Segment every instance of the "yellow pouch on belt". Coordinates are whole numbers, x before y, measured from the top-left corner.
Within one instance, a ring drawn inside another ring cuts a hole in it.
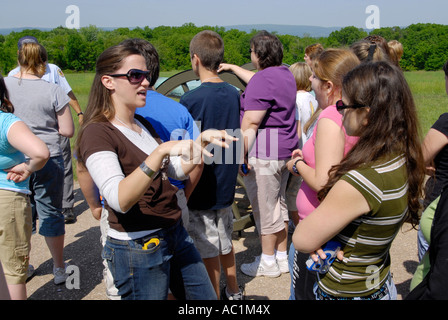
[[[144,244],[142,248],[144,250],[152,249],[153,248],[159,245],[160,241],[158,238],[151,238],[150,240],[145,243]]]

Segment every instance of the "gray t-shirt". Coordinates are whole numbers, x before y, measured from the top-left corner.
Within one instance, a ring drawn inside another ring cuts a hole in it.
[[[5,81],[9,94],[10,99],[14,107],[14,114],[26,123],[33,133],[46,143],[49,149],[51,158],[62,154],[59,142],[60,138],[59,130],[56,113],[62,110],[69,103],[70,99],[61,87],[57,85],[41,79],[21,79],[14,77],[5,77]]]

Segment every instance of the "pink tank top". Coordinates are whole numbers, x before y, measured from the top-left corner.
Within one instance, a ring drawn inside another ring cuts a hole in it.
[[[317,193],[309,187],[305,181],[303,181],[297,195],[296,202],[300,220],[304,219],[307,216],[319,205],[319,201],[317,197]],[[333,121],[344,130],[345,138],[344,157],[358,140],[358,137],[350,136],[346,135],[345,129],[342,124],[342,114],[338,112],[335,105],[331,105],[324,109],[319,116],[318,121],[323,118],[327,118]],[[310,167],[315,168],[315,152],[314,152],[316,136],[317,124],[314,128],[311,138],[306,142],[302,150],[304,159],[305,161]]]

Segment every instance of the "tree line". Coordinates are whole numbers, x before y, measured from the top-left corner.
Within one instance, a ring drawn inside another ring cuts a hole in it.
[[[56,64],[64,70],[83,71],[93,71],[98,55],[107,48],[118,43],[127,38],[142,38],[151,42],[156,48],[160,56],[161,70],[165,71],[190,69],[189,48],[189,42],[195,34],[204,29],[214,30],[222,36],[225,44],[225,62],[241,65],[250,61],[249,45],[251,37],[258,31],[246,32],[234,29],[227,30],[223,27],[196,26],[190,22],[179,27],[161,26],[154,28],[119,28],[112,30],[104,30],[93,25],[76,30],[60,27],[47,31],[32,29],[0,36],[0,72],[4,75],[17,65],[17,42],[20,37],[27,35],[34,35],[48,51],[49,62]],[[346,27],[333,32],[327,37],[317,38],[305,35],[303,37],[276,34],[284,45],[284,62],[288,64],[303,60],[305,48],[309,45],[320,42],[325,48],[334,47],[348,47],[355,42],[373,34],[382,36],[387,40],[398,40],[403,44],[404,54],[400,63],[403,70],[439,70],[448,59],[448,26],[436,24],[415,24],[407,27],[392,27],[377,29],[368,32],[363,29],[352,27]]]

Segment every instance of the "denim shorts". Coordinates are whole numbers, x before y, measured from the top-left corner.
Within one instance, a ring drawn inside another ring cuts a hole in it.
[[[122,300],[163,300],[167,299],[169,287],[177,299],[198,300],[215,300],[216,296],[204,264],[190,237],[179,220],[174,226],[160,230],[140,239],[128,240],[120,240],[108,237],[103,249],[102,256],[107,262],[110,271],[114,280],[114,284]],[[154,243],[145,250],[143,245],[152,239],[157,239],[150,242]]]
[[[65,234],[65,226],[64,217],[62,213],[62,203],[64,179],[64,164],[62,155],[55,157],[51,157],[43,168],[33,173],[30,178],[30,189],[32,193],[30,197],[34,221],[37,215],[39,219],[39,234],[48,237],[57,237]]]

